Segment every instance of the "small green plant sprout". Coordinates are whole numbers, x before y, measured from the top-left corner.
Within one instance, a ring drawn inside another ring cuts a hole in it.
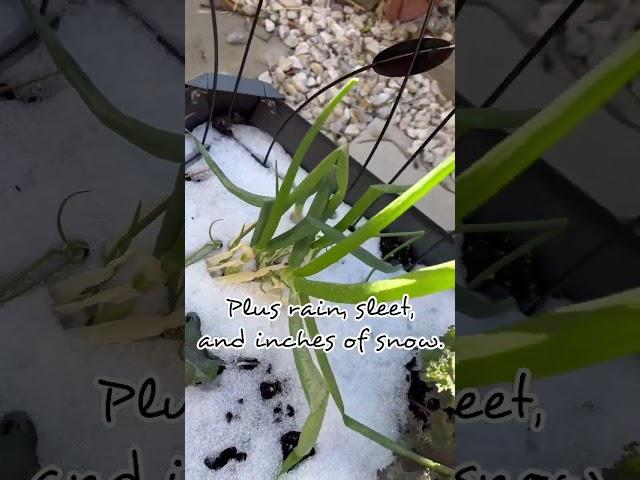
[[[222,248],[222,242],[219,240],[213,238],[212,231],[214,224],[221,220],[215,220],[210,224],[209,231],[209,239],[211,240],[198,249],[185,257],[185,268],[207,257],[213,253],[213,252]]]
[[[179,164],[173,191],[169,197],[142,217],[139,203],[127,231],[105,252],[103,266],[83,272],[53,285],[50,290],[54,303],[54,309],[64,323],[75,326],[71,332],[91,342],[108,343],[142,339],[163,334],[169,338],[182,338],[181,329],[184,323],[184,313],[180,307],[184,289],[184,187],[183,138],[180,134],[165,131],[144,123],[125,114],[112,104],[96,86],[58,39],[46,20],[30,0],[20,0],[34,28],[60,72],[79,95],[90,110],[102,124],[131,144],[158,158]],[[24,286],[17,289],[17,294],[34,281],[28,280],[36,270],[45,269],[58,258],[67,263],[81,250],[72,247],[60,233],[66,245],[64,252],[50,250],[27,270],[27,274],[17,279]],[[163,220],[152,252],[136,251],[130,247],[134,239],[161,216]],[[159,289],[166,289],[169,303],[152,312],[141,310],[141,300],[144,296],[156,294]],[[42,278],[44,274],[39,274],[34,277]]]
[[[88,191],[78,191],[67,196],[62,202],[58,210],[56,220],[58,234],[62,243],[60,247],[50,249],[24,269],[10,278],[0,283],[0,305],[8,302],[38,286],[45,283],[59,274],[67,267],[80,263],[85,260],[89,253],[89,246],[84,240],[70,240],[65,233],[62,224],[62,216],[65,208],[70,199]]]
[[[628,444],[623,447],[623,454],[621,458],[613,464],[610,468],[606,468],[602,471],[604,480],[634,480],[640,477],[640,442],[635,441]]]
[[[224,174],[205,147],[195,137],[191,137],[202,157],[224,188],[241,200],[261,209],[256,222],[249,228],[243,227],[238,237],[226,250],[206,259],[209,272],[228,284],[260,280],[269,292],[277,291],[283,296],[288,290],[288,302],[295,304],[309,303],[311,297],[343,303],[357,303],[373,296],[380,301],[395,301],[407,294],[411,297],[418,297],[453,288],[455,265],[453,261],[422,268],[381,280],[347,284],[316,281],[309,277],[329,267],[348,255],[352,255],[373,269],[393,275],[398,269],[363,249],[362,244],[372,238],[384,235],[383,230],[396,220],[454,171],[455,156],[451,155],[412,186],[373,185],[333,227],[327,223],[344,200],[348,184],[348,152],[346,147],[339,147],[328,155],[295,187],[294,180],[306,155],[324,123],[343,98],[356,85],[357,79],[347,82],[322,111],[300,143],[281,182],[277,184],[275,197],[256,195],[237,186]],[[299,347],[293,351],[297,371],[310,408],[309,416],[304,424],[298,445],[285,460],[281,468],[281,474],[286,473],[306,456],[314,446],[322,425],[329,397],[333,399],[347,427],[403,457],[411,459],[422,467],[449,477],[453,472],[452,468],[415,453],[407,447],[384,436],[355,420],[346,413],[337,383],[326,354],[319,350],[315,352],[317,367],[309,350]],[[294,316],[289,318],[289,330],[294,333],[302,329],[312,336],[319,334],[315,319]],[[364,212],[385,193],[397,195],[390,203],[369,219],[363,220]],[[293,209],[298,222],[287,231],[276,235],[281,219]],[[425,232],[407,232],[405,246],[422,236]],[[305,215],[301,207],[308,199],[311,203]],[[242,243],[251,231],[251,239]]]

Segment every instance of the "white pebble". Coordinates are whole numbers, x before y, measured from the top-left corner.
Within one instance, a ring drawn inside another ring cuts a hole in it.
[[[240,32],[232,32],[227,35],[226,40],[230,45],[238,45],[243,44],[245,40],[245,36],[244,33]]]
[[[265,83],[272,84],[273,84],[272,78],[270,73],[267,71],[265,72],[264,72],[258,76],[258,80],[259,80]]]
[[[264,27],[265,25],[265,30],[270,33],[274,31],[275,29],[275,23],[269,19],[268,18],[265,22]]]
[[[371,99],[371,104],[377,107],[382,105],[390,100],[391,96],[390,94],[386,93],[382,93],[377,95]]]
[[[347,126],[344,132],[347,135],[353,136],[355,137],[359,135],[360,131],[356,125],[351,124]]]

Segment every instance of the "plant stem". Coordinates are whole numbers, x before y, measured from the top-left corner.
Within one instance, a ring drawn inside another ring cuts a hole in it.
[[[134,238],[159,217],[166,209],[171,198],[167,198],[160,203],[155,207],[119,239],[106,257],[105,263],[108,263],[120,254],[124,253],[123,249],[126,249],[133,238]]]

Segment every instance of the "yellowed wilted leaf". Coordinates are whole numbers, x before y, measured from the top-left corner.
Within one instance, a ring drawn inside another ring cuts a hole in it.
[[[256,255],[255,256],[255,251],[250,246],[243,244],[242,244],[237,247],[236,248],[240,258],[242,261],[247,262],[254,259]]]
[[[230,284],[245,283],[264,276],[274,271],[276,271],[286,267],[283,263],[279,265],[275,265],[264,267],[256,271],[252,272],[241,272],[234,274],[220,277],[220,281],[226,284]]]
[[[58,314],[66,315],[76,313],[88,307],[103,303],[115,303],[117,304],[126,302],[140,296],[140,292],[130,287],[117,286],[100,292],[84,299],[77,301],[54,306],[54,311]]]
[[[135,254],[133,251],[129,251],[108,263],[105,267],[88,270],[60,281],[50,287],[49,291],[54,303],[67,303],[72,301],[78,297],[82,292],[91,287],[98,285],[107,281],[113,277],[119,267]]]
[[[182,326],[184,323],[183,311],[177,310],[169,315],[149,314],[143,314],[130,316],[123,319],[86,327],[69,329],[67,332],[74,337],[95,345],[99,345],[137,341],[158,336],[168,330]]]
[[[166,278],[160,259],[148,253],[139,253],[135,255],[135,260],[138,266],[140,274],[144,275],[145,282],[144,291],[150,291],[156,287],[164,285]]]
[[[234,250],[227,250],[229,251],[222,252],[212,256],[207,257],[205,260],[208,267],[214,267],[232,257],[234,253]]]
[[[207,269],[209,273],[213,273],[222,270],[226,268],[242,266],[245,263],[238,259],[235,260],[231,260],[217,265],[211,266]]]

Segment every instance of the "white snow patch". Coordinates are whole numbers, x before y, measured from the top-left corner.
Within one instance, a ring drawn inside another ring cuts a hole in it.
[[[56,229],[56,212],[63,198],[73,191],[88,189],[92,191],[69,202],[63,221],[69,237],[86,239],[92,247],[91,259],[78,270],[101,262],[101,245],[117,236],[126,228],[140,199],[145,212],[164,198],[172,188],[178,166],[152,157],[105,128],[86,107],[74,89],[60,76],[42,82],[42,100],[32,103],[0,100],[0,162],[4,168],[0,181],[0,201],[7,211],[0,218],[4,251],[0,263],[0,276],[3,280],[28,265],[49,248],[61,245]],[[118,412],[116,427],[106,429],[100,421],[101,393],[94,384],[95,376],[107,376],[137,382],[153,374],[162,380],[158,392],[179,399],[183,396],[183,367],[177,342],[159,339],[126,345],[91,348],[73,344],[51,310],[51,300],[45,288],[40,288],[0,307],[0,364],[7,367],[0,370],[0,416],[11,410],[23,410],[32,418],[38,433],[38,455],[42,465],[56,464],[65,470],[94,470],[104,479],[128,464],[128,448],[135,443],[142,449],[142,460],[147,478],[163,478],[171,457],[183,451],[182,423],[143,423],[128,405]],[[115,2],[59,2],[67,7],[57,35],[103,92],[127,113],[160,127],[181,132],[184,104],[170,78],[182,84],[183,66],[166,52],[150,32]],[[33,79],[56,69],[42,44],[3,70],[1,79],[12,84]],[[0,31],[4,33],[5,26],[28,28],[19,2],[1,2]],[[158,229],[158,221],[134,242],[139,249],[151,249]]]
[[[637,355],[546,378],[533,378],[529,390],[539,396],[541,406],[547,415],[544,431],[532,432],[525,426],[514,422],[503,424],[473,423],[458,423],[456,427],[457,450],[464,453],[458,459],[459,465],[469,461],[480,462],[486,470],[506,470],[516,477],[529,466],[551,471],[566,469],[578,477],[586,467],[605,467],[611,465],[621,457],[623,445],[639,440],[640,416],[628,414],[635,411],[640,403],[640,385],[637,381],[640,359]],[[475,319],[460,313],[456,316],[457,334],[474,334],[515,323],[526,318],[516,309],[491,318]],[[566,304],[565,300],[555,300],[546,304],[544,311],[550,311]],[[479,389],[484,396],[491,387]]]

